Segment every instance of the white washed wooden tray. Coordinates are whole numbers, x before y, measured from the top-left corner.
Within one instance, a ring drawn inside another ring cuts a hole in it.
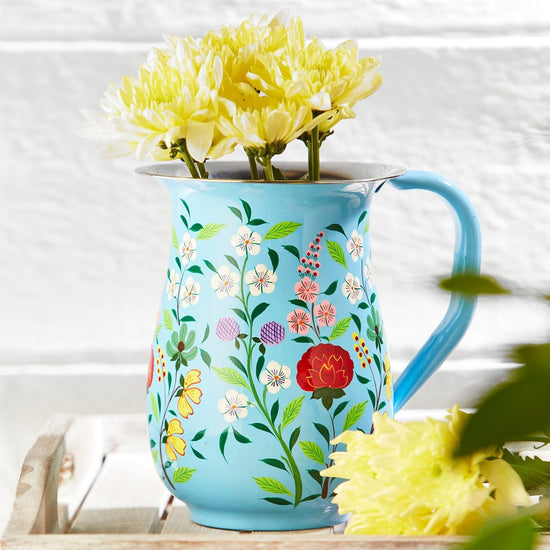
[[[226,550],[277,549],[337,550],[342,549],[400,549],[433,550],[450,548],[462,539],[458,537],[413,537],[345,536],[341,528],[286,532],[239,532],[207,528],[191,522],[185,505],[173,499],[156,474],[147,445],[145,416],[111,416],[56,417],[49,421],[26,457],[22,468],[12,515],[0,544],[1,549],[71,549],[133,550],[150,549],[222,549]],[[550,549],[550,542],[544,541],[539,548]]]

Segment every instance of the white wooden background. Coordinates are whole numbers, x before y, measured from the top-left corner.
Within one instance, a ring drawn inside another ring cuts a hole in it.
[[[165,271],[170,236],[167,195],[160,186],[133,174],[134,159],[108,161],[91,155],[89,144],[74,135],[81,107],[95,107],[108,82],[135,71],[149,49],[164,33],[199,34],[217,25],[239,22],[254,11],[270,11],[274,4],[268,1],[102,0],[75,3],[68,0],[0,0],[0,167],[0,404],[0,529],[20,462],[44,419],[51,412],[135,412],[141,405],[144,372]],[[424,0],[310,1],[277,2],[277,8],[289,8],[304,19],[306,29],[335,45],[340,39],[357,38],[365,55],[381,55],[384,85],[358,109],[358,119],[343,123],[323,148],[324,158],[385,161],[439,172],[453,179],[468,193],[480,215],[484,242],[483,270],[526,290],[521,297],[482,301],[471,329],[453,358],[452,372],[475,387],[475,365],[498,363],[507,345],[548,336],[547,307],[530,296],[550,292],[550,5],[547,0]],[[435,289],[435,280],[449,271],[454,228],[445,206],[436,198],[417,192],[400,193],[388,188],[375,199],[372,224],[377,282],[394,358],[403,361],[416,350],[445,311],[447,296]],[[455,386],[444,376],[415,406],[445,406],[429,401],[435,393],[454,399],[441,385]],[[292,147],[287,158],[303,158],[303,150]]]

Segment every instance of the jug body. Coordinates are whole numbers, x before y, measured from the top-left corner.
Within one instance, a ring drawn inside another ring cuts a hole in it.
[[[373,412],[393,414],[392,379],[386,337],[374,278],[369,233],[371,198],[385,177],[311,183],[260,183],[231,180],[232,174],[223,162],[218,181],[156,175],[169,189],[172,205],[172,243],[157,329],[154,337],[147,384],[150,445],[158,473],[173,494],[188,504],[193,521],[215,527],[249,530],[307,529],[332,525],[345,520],[330,501],[338,481],[319,474],[332,463],[330,456],[337,448],[330,441],[347,428],[371,432]]]

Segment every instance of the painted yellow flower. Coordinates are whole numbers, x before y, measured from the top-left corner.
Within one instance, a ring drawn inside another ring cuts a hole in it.
[[[456,405],[445,420],[428,419],[424,421],[401,423],[378,413],[373,414],[374,431],[372,435],[349,431],[339,436],[335,442],[347,444],[347,451],[332,453],[335,465],[323,471],[322,475],[348,479],[337,487],[334,500],[342,514],[352,513],[346,530],[347,534],[394,534],[417,535],[462,534],[469,532],[489,515],[514,511],[517,505],[526,505],[530,502],[521,481],[510,465],[500,458],[501,448],[492,447],[463,458],[453,459],[452,455],[466,416]]]
[[[181,395],[179,397],[177,405],[179,411],[183,418],[187,419],[194,412],[192,404],[199,405],[202,396],[202,392],[196,385],[200,383],[201,380],[200,375],[201,375],[200,371],[196,369],[192,369],[185,376]]]
[[[166,435],[166,444],[165,442],[166,452],[169,460],[173,462],[177,457],[176,453],[181,456],[185,456],[186,442],[179,434],[183,434],[184,431],[179,420],[177,419],[172,419],[168,425]]]

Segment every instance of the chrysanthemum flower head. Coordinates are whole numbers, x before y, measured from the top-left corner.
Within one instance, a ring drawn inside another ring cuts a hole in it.
[[[402,423],[377,413],[373,414],[374,434],[348,431],[339,436],[336,441],[347,445],[346,451],[333,453],[334,465],[323,471],[322,475],[347,479],[337,487],[334,501],[342,514],[351,514],[346,534],[398,534],[415,535],[460,534],[468,533],[489,515],[514,511],[517,505],[529,505],[528,496],[519,478],[510,465],[500,458],[502,451],[497,447],[488,448],[466,457],[453,458],[452,453],[456,447],[466,414],[454,406],[446,420],[428,420]]]

